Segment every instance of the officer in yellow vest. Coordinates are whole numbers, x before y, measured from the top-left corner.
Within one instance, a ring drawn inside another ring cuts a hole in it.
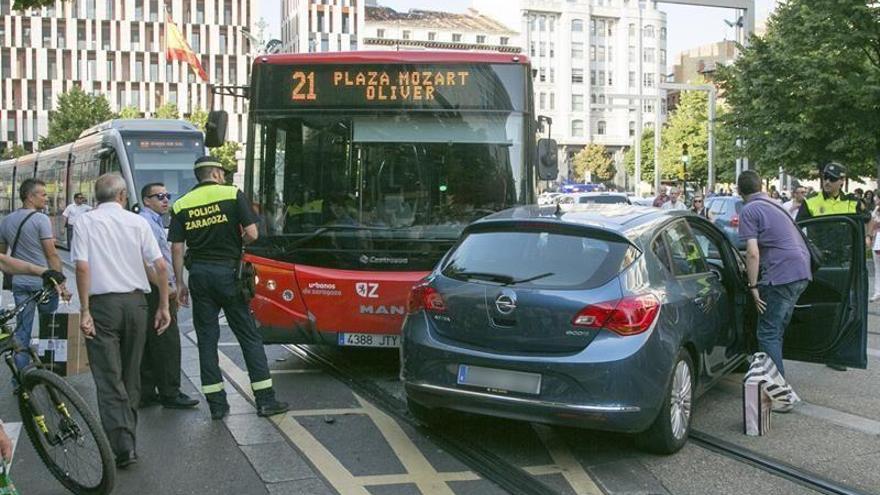
[[[199,184],[174,203],[168,238],[172,245],[172,260],[178,284],[178,301],[184,306],[188,305],[191,286],[193,322],[198,339],[202,389],[210,408],[212,419],[221,419],[228,414],[229,410],[219,363],[218,346],[220,334],[219,313],[222,308],[233,333],[240,344],[250,378],[259,416],[268,416],[285,412],[289,404],[276,400],[261,336],[257,331],[246,300],[239,287],[238,276],[243,245],[254,241],[258,238],[257,219],[243,193],[234,186],[225,185],[226,172],[217,157],[204,156],[195,161],[194,171]],[[189,271],[188,286],[182,272],[184,264]],[[184,260],[184,244],[187,251]]]
[[[848,214],[862,214],[862,202],[852,195],[841,191],[847,171],[843,165],[835,162],[830,162],[824,166],[822,177],[822,191],[814,196],[805,200],[797,214],[797,221],[819,216]],[[820,249],[827,254],[836,252],[835,246],[843,248],[843,245],[831,239],[826,243],[819,239],[814,239]],[[829,364],[828,367],[840,371],[845,371],[847,367],[835,364]],[[838,257],[849,259],[848,253],[839,253]]]
[[[822,177],[822,192],[804,201],[796,217],[798,221],[813,217],[829,215],[862,213],[862,204],[857,198],[842,191],[842,187],[846,176],[846,167],[833,161],[824,166]]]

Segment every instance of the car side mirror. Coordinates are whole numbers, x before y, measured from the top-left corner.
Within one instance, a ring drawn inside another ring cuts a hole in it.
[[[555,140],[543,138],[538,140],[537,145],[537,161],[536,165],[538,178],[541,180],[556,180],[558,176],[558,171],[557,144]]]
[[[226,134],[228,119],[228,113],[223,110],[209,112],[205,128],[205,146],[209,148],[214,148],[222,146],[226,140]]]

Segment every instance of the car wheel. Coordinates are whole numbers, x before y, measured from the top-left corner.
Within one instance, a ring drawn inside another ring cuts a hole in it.
[[[416,402],[408,398],[406,399],[407,408],[411,416],[424,426],[429,427],[435,427],[443,423],[447,416],[446,412],[441,409],[430,408]]]
[[[669,381],[661,410],[651,426],[638,437],[639,446],[645,450],[660,454],[673,454],[682,448],[687,440],[691,424],[694,395],[694,381],[693,362],[688,352],[682,348],[679,353]]]

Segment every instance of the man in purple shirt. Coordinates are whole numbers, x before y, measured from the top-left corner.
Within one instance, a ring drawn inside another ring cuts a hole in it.
[[[802,236],[788,213],[761,191],[761,177],[755,171],[745,171],[737,179],[738,190],[746,202],[740,214],[739,236],[746,242],[748,283],[760,314],[757,331],[758,349],[767,353],[784,377],[782,354],[783,335],[791,319],[795,304],[811,279],[810,254]]]
[[[179,409],[194,408],[200,402],[180,391],[181,377],[181,348],[179,330],[176,317],[177,309],[176,290],[169,290],[169,307],[171,322],[167,330],[163,333],[147,332],[141,368],[141,394],[140,407],[146,407],[160,402],[165,408]],[[143,209],[140,213],[147,221],[159,245],[161,253],[167,264],[172,265],[171,253],[162,216],[168,212],[171,195],[162,183],[152,183],[144,186],[141,191]],[[158,290],[153,286],[151,291],[147,296],[148,309],[147,313],[148,321],[152,321],[158,306]],[[175,275],[169,275],[169,287],[175,289]]]

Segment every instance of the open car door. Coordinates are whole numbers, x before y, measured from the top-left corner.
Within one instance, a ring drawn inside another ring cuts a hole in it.
[[[854,215],[836,215],[813,218],[799,222],[808,237],[823,254],[822,267],[813,274],[813,279],[798,301],[784,339],[784,358],[801,361],[838,364],[863,369],[867,367],[867,329],[868,285],[864,237],[864,219]]]

